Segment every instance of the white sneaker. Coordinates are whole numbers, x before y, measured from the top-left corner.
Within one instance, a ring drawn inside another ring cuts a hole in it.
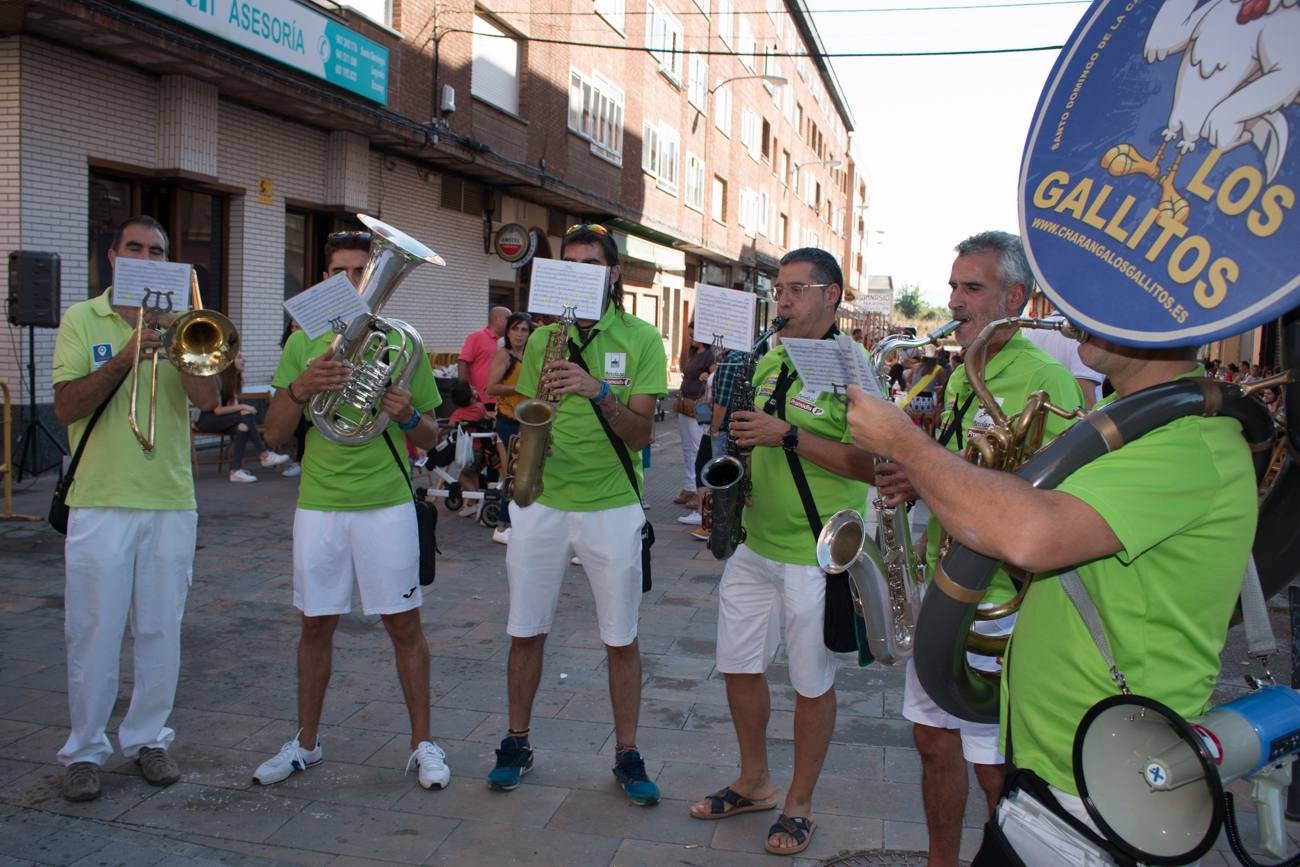
[[[444,788],[449,784],[451,773],[445,761],[445,752],[439,747],[430,741],[422,741],[411,755],[406,768],[408,773],[413,763],[418,766],[418,778],[419,784],[423,789]]]
[[[284,469],[281,474],[284,477],[299,477],[302,471],[300,463],[294,462]]]
[[[250,483],[258,481],[256,476],[242,469],[231,470],[229,477],[230,482],[243,483]]]
[[[319,741],[313,750],[307,751],[302,749],[296,736],[294,740],[285,743],[276,755],[259,766],[253,776],[254,781],[262,785],[270,785],[285,780],[296,771],[305,770],[323,761],[323,751]]]
[[[582,561],[579,557],[575,555],[570,558],[570,565],[582,565]]]
[[[692,511],[691,513],[677,518],[677,522],[686,525],[702,525],[702,515],[697,511]]]
[[[472,517],[478,514],[478,508],[476,504],[471,503],[467,503],[456,513],[461,517]]]
[[[510,527],[505,527],[503,528],[499,527],[494,530],[492,541],[501,544],[508,545],[510,538]]]
[[[290,462],[291,458],[287,455],[268,451],[261,458],[261,464],[263,468],[273,468],[281,466]]]

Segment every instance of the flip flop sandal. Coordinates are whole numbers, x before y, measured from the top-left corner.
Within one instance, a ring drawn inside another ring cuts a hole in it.
[[[704,816],[692,811],[691,815],[695,818],[705,820],[718,820],[744,813],[764,811],[776,808],[775,798],[771,797],[754,801],[738,793],[728,786],[705,797],[710,806],[710,812]]]
[[[816,821],[803,817],[789,817],[784,814],[769,828],[767,837],[770,842],[771,836],[782,833],[786,834],[797,844],[792,848],[775,847],[769,842],[765,842],[765,850],[769,853],[777,855],[794,855],[802,852],[810,845],[812,835],[817,826]]]

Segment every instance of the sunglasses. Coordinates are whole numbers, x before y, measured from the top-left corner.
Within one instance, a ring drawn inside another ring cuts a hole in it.
[[[580,232],[589,232],[603,236],[607,236],[610,232],[603,225],[597,224],[573,224],[565,230],[565,237]]]
[[[345,230],[331,233],[327,236],[327,242],[337,242],[354,239],[369,242],[371,239],[371,232],[362,230]]]

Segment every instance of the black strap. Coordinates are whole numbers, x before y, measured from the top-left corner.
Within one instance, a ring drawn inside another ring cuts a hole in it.
[[[964,446],[961,431],[964,421],[964,417],[976,395],[972,392],[958,408],[957,400],[954,396],[953,408],[954,414],[950,422],[943,430],[938,440],[939,444],[945,447],[955,433],[958,438],[957,443],[959,450]]]
[[[59,485],[65,493],[69,490],[73,482],[75,473],[80,461],[90,435],[99,419],[125,379],[124,376],[114,387],[92,414],[85,430],[79,441],[69,464],[68,468]]]
[[[596,417],[621,463],[636,496],[639,501],[642,497],[628,450],[614,431],[597,404],[596,399],[592,398],[589,402]],[[568,342],[571,362],[577,365],[590,375],[590,371],[583,357],[582,353],[595,337],[597,333],[593,328],[580,347],[571,337]]]
[[[408,472],[405,464],[400,457],[392,440],[389,435],[387,427],[383,432],[383,438],[398,466],[400,472],[408,487],[411,487],[411,478]]]
[[[800,460],[793,451],[783,449],[811,531],[815,540],[819,538],[822,526],[819,514]],[[786,396],[796,377],[787,364],[783,363],[774,391],[764,405],[763,412],[785,420]]]

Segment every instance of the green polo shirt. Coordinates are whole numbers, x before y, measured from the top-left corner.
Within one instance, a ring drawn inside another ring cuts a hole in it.
[[[986,365],[985,382],[1003,412],[1010,416],[1020,412],[1030,394],[1040,390],[1046,391],[1052,403],[1065,408],[1076,408],[1082,405],[1082,395],[1077,383],[1068,370],[1018,331]],[[973,393],[964,364],[955,369],[945,390],[940,430],[946,433],[953,424],[956,412]],[[954,433],[945,444],[950,451],[961,453],[971,432],[989,429],[993,421],[975,397],[970,403]],[[1012,598],[1016,592],[1005,570],[998,569],[984,598],[985,604],[999,604]],[[927,580],[931,578],[938,559],[938,548],[942,529],[932,514],[927,528]],[[1044,445],[1073,425],[1074,421],[1049,413],[1044,426]]]
[[[1117,554],[1076,567],[1097,607],[1112,654],[1134,693],[1153,697],[1187,719],[1204,711],[1216,682],[1222,650],[1257,527],[1256,485],[1249,451],[1235,419],[1191,416],[1178,419],[1081,467],[1056,488],[1084,501],[1102,517],[1124,546]],[[1074,735],[1081,718],[1094,703],[1118,693],[1102,655],[1058,581],[1052,575],[1033,582],[1020,612],[1003,677],[1002,733],[1010,727],[1015,764],[1032,770],[1060,789],[1077,794],[1071,760]],[[1204,376],[1199,369],[1185,378]]]
[[[597,411],[587,398],[569,393],[560,400],[550,434],[551,453],[543,465],[543,491],[537,501],[552,508],[574,512],[605,510],[639,502],[618,456],[595,415]],[[661,335],[656,327],[610,304],[595,326],[582,355],[591,375],[608,383],[617,398],[626,405],[632,395],[642,394],[663,397],[667,391],[667,362]],[[531,398],[537,394],[540,365],[548,343],[558,325],[554,323],[535,330],[526,347],[516,391]],[[640,453],[620,440],[618,446],[627,454],[642,490],[643,482]],[[576,327],[570,327],[570,339],[582,346],[582,340]]]
[[[154,451],[145,453],[129,427],[131,372],[120,384],[87,441],[66,502],[71,507],[126,508],[156,510],[191,510],[196,508],[190,457],[190,429],[187,398],[177,368],[162,358],[157,363],[157,407]],[[64,315],[58,332],[53,360],[52,384],[74,381],[90,375],[124,347],[136,330],[110,306],[111,287],[99,296],[73,305]],[[141,430],[146,433],[150,407],[149,384],[155,360],[142,358],[138,370],[137,418]],[[86,430],[92,412],[68,425],[68,441],[74,453]]]
[[[383,508],[411,501],[411,491],[406,479],[381,435],[362,445],[341,445],[325,439],[313,425],[308,429],[298,501],[298,508],[320,511],[356,511]],[[273,379],[275,388],[285,388],[305,370],[309,362],[329,350],[334,334],[328,333],[312,341],[301,331],[295,331],[286,343]],[[442,402],[426,354],[420,351],[410,388],[412,405],[422,413],[436,408]],[[390,421],[387,432],[402,461],[406,461],[404,434],[395,422]],[[310,422],[310,402],[302,410]]]
[[[761,556],[779,562],[802,565],[817,565],[816,544],[783,447],[755,447],[751,454],[752,498],[742,514],[747,546]],[[783,417],[803,432],[841,443],[853,442],[846,420],[847,403],[830,392],[806,394],[783,345],[778,345],[758,362],[754,375],[755,407],[761,411],[775,390],[783,364],[796,376],[786,395]],[[803,458],[799,458],[822,525],[837,511],[851,509],[861,514],[865,511],[868,490],[866,483],[837,475]]]

